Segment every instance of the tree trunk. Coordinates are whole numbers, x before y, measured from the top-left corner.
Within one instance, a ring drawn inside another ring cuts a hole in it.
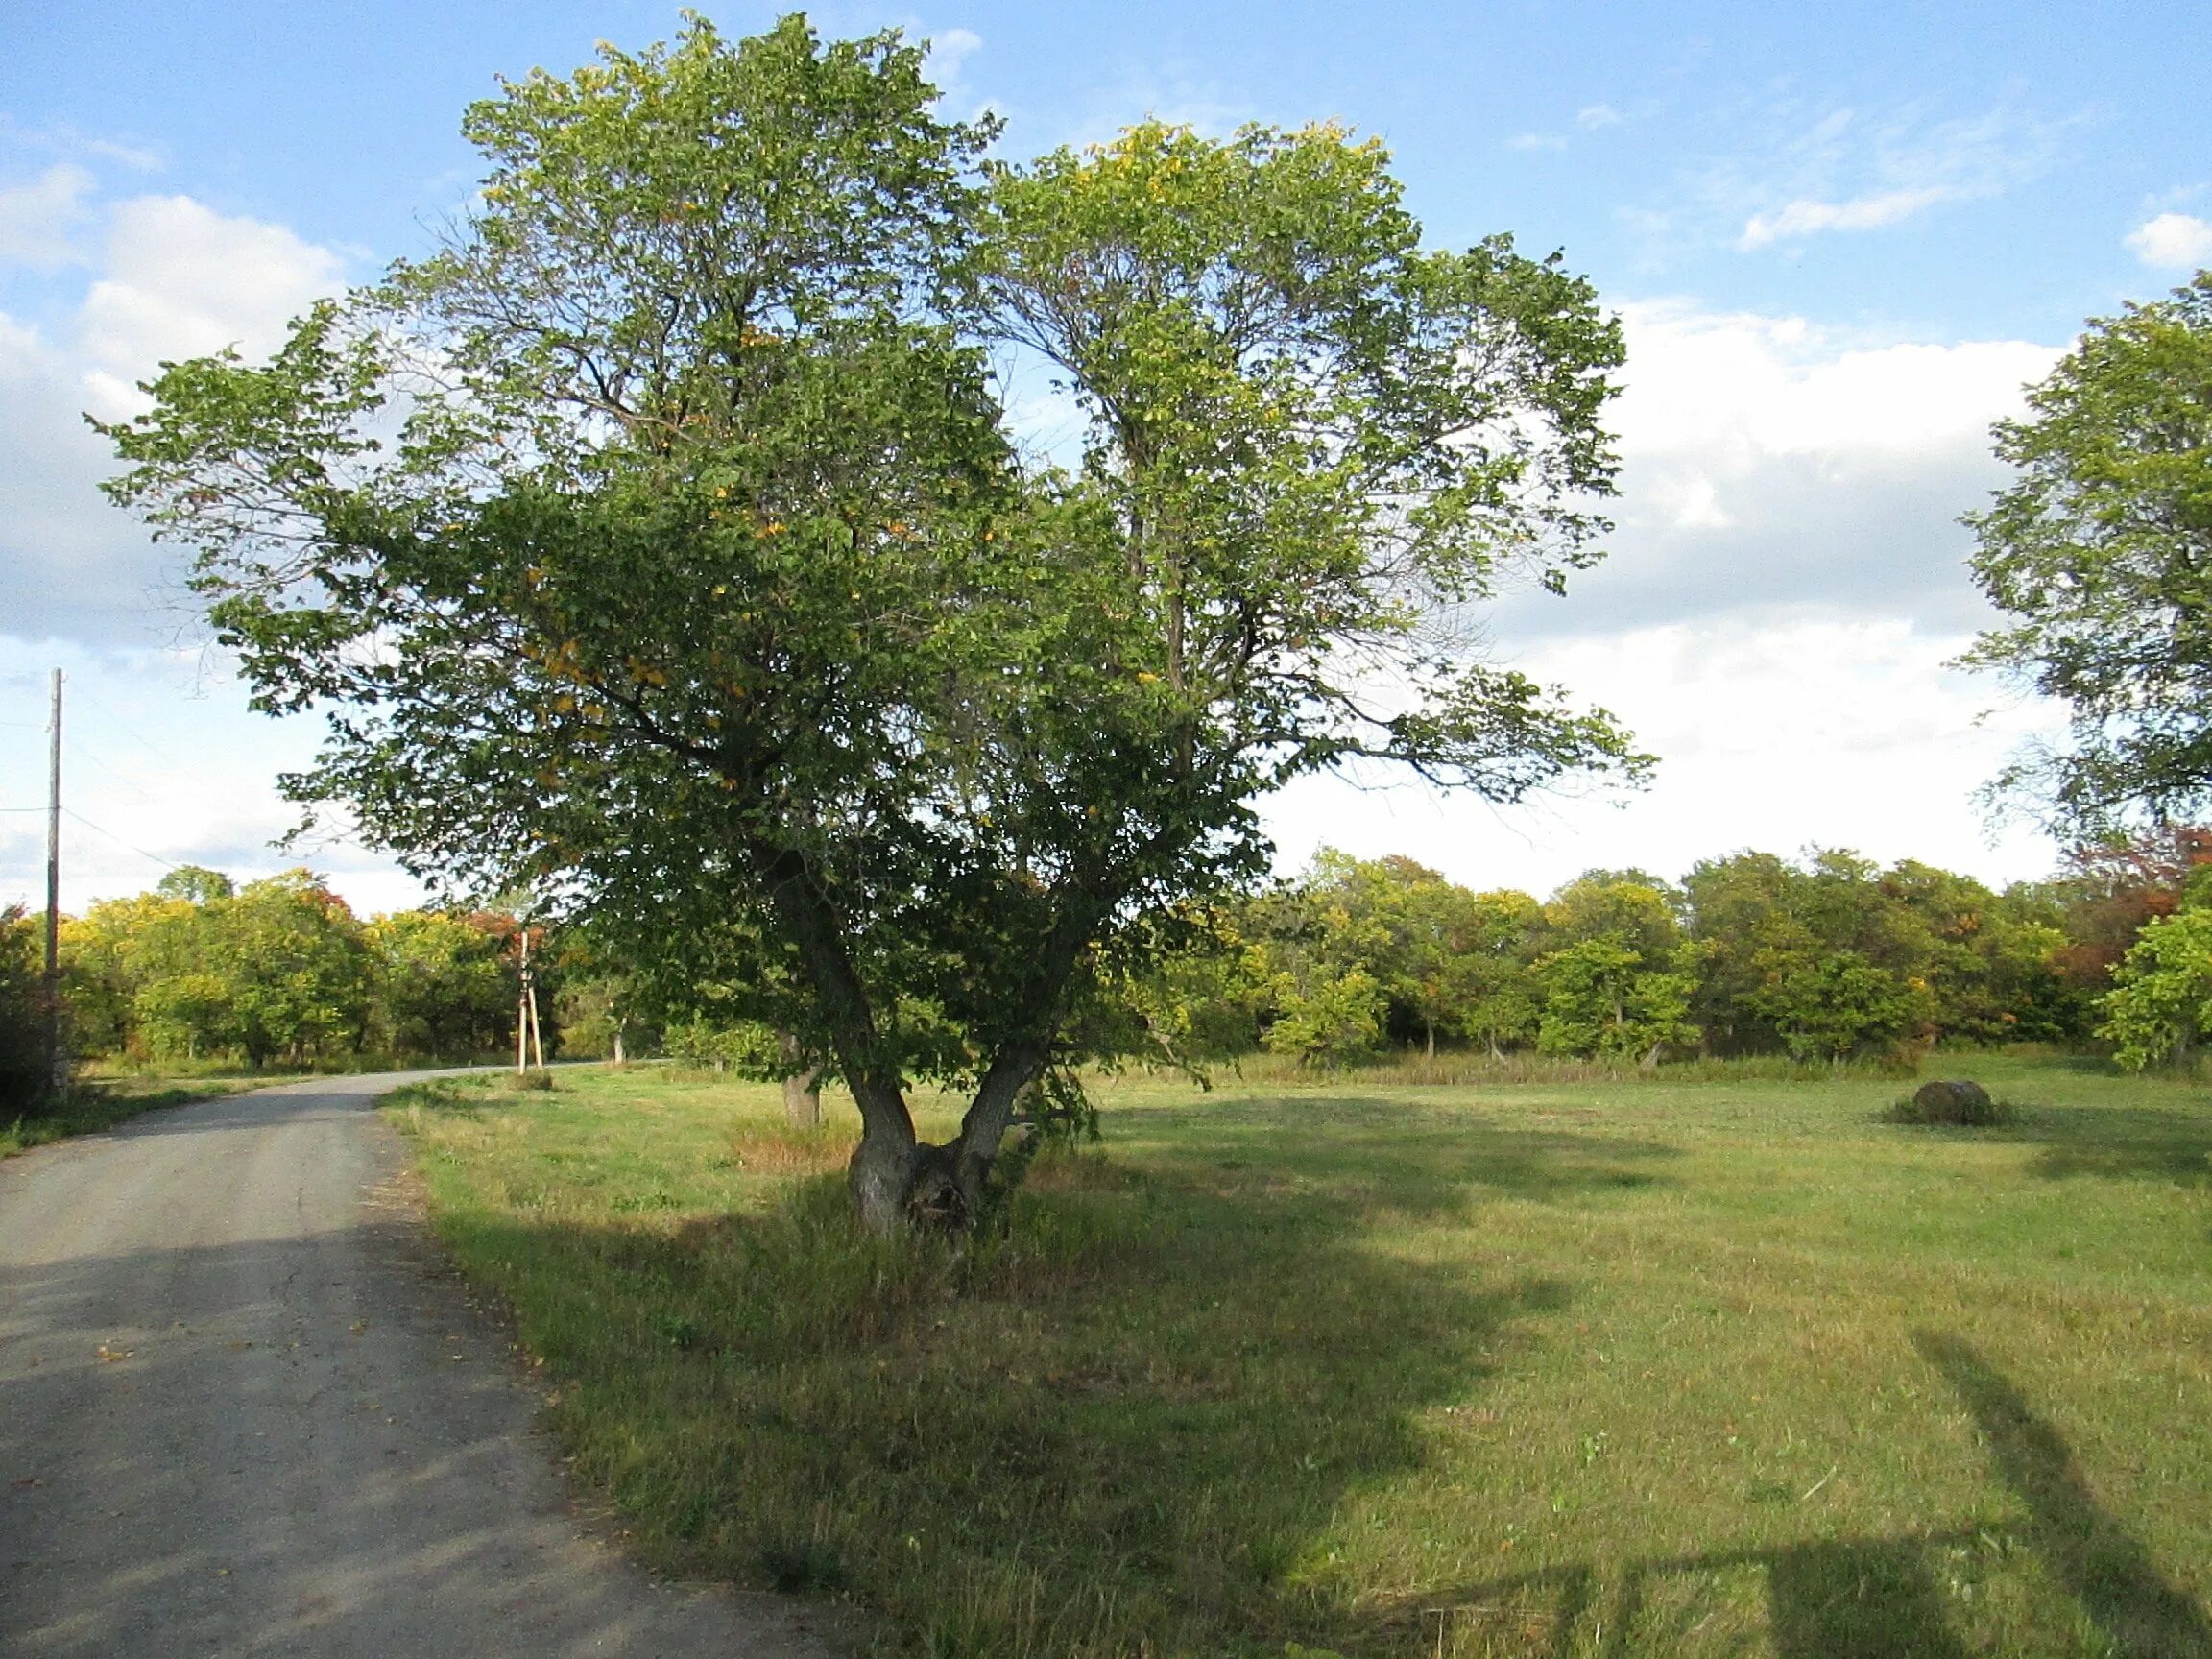
[[[863,1136],[848,1166],[848,1183],[858,1215],[871,1232],[889,1235],[898,1231],[907,1222],[907,1199],[916,1182],[919,1146],[902,1094],[895,1082],[859,1075],[851,1079],[851,1087],[863,1119]]]
[[[1435,1057],[1435,1034],[1433,1021],[1425,1017],[1424,1021],[1426,1036],[1426,1058],[1432,1062]]]
[[[848,1168],[849,1184],[861,1218],[873,1231],[891,1232],[902,1226],[945,1234],[966,1233],[980,1219],[990,1172],[1020,1095],[1043,1070],[1046,1052],[1042,1044],[1009,1044],[996,1056],[963,1119],[961,1134],[944,1145],[922,1143],[915,1138],[899,1090],[878,1083],[870,1093],[878,1100],[876,1116],[863,1103],[864,1134]]]
[[[823,1069],[819,1063],[802,1065],[802,1048],[797,1037],[790,1032],[779,1031],[777,1037],[781,1056],[787,1065],[802,1068],[785,1075],[781,1081],[783,1106],[788,1127],[804,1130],[817,1128],[820,1123],[820,1090]]]

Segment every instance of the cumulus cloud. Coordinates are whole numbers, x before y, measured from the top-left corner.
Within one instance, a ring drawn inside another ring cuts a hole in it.
[[[1629,352],[1623,393],[1611,413],[1624,464],[1607,563],[1573,579],[1568,599],[1517,595],[1501,609],[1501,637],[1682,621],[1753,610],[1907,617],[1923,627],[1963,632],[1983,623],[1984,608],[1963,568],[1969,540],[1956,520],[2002,484],[2005,472],[1989,452],[1989,424],[2021,409],[2022,386],[2048,373],[2058,349],[2015,340],[1941,345],[1837,341],[1800,319],[1707,312],[1684,304],[1632,304],[1623,314]]]
[[[2059,349],[2011,340],[1942,345],[1838,337],[1805,321],[1658,302],[1627,306],[1625,391],[1612,411],[1624,467],[1609,560],[1572,580],[1569,596],[1516,595],[1494,613],[1492,649],[1504,661],[1613,710],[1662,761],[1656,786],[1624,802],[1569,797],[1503,809],[1416,787],[1305,780],[1267,806],[1286,869],[1328,843],[1366,855],[1402,852],[1476,885],[1510,884],[1542,894],[1589,866],[1634,864],[1670,874],[1745,846],[1791,854],[1810,843],[1852,847],[1881,861],[1915,856],[2003,881],[2046,873],[2055,849],[2031,828],[1990,839],[1974,792],[2024,740],[2060,726],[2050,705],[2004,706],[1997,686],[1946,668],[1988,617],[1963,567],[1970,541],[1957,521],[2005,477],[1988,451],[1988,424],[2021,408],[2022,386],[2048,373]]]
[[[21,788],[0,791],[0,806],[33,804],[25,797],[43,786],[47,672],[55,664],[65,672],[63,908],[77,914],[91,901],[143,891],[178,863],[207,865],[247,880],[304,862],[330,876],[335,889],[365,913],[417,903],[422,889],[388,862],[341,838],[282,852],[271,845],[297,822],[300,810],[276,795],[275,775],[309,762],[321,739],[321,721],[304,715],[274,720],[250,710],[243,686],[199,650],[105,649],[0,636],[0,780],[17,780]],[[0,902],[43,903],[44,822],[36,812],[0,813]]]
[[[19,632],[111,642],[147,642],[175,631],[181,619],[160,604],[167,565],[134,522],[104,503],[96,485],[115,469],[108,445],[83,423],[84,411],[109,421],[132,413],[144,400],[135,388],[158,364],[236,345],[251,355],[276,346],[288,320],[344,282],[339,258],[278,226],[220,214],[186,197],[145,195],[109,209],[93,274],[75,315],[50,334],[0,315],[0,491],[11,509],[0,520],[0,584],[11,595],[10,625]]]
[[[2212,265],[2212,221],[2178,212],[2164,212],[2148,220],[2126,238],[2127,245],[2145,265],[2158,269],[2191,269]]]
[[[1324,844],[1370,856],[1403,853],[1477,887],[1512,886],[1544,895],[1587,868],[1635,866],[1676,877],[1695,861],[1748,848],[1791,854],[1812,844],[1852,848],[1884,863],[1911,856],[2001,882],[2047,874],[2056,853],[2042,834],[2018,827],[1992,838],[1973,793],[2025,738],[2053,732],[2059,720],[2040,704],[2006,709],[1984,720],[1991,688],[1945,668],[1967,637],[1919,630],[1902,618],[1807,619],[1746,630],[1717,622],[1676,623],[1549,640],[1523,655],[1519,666],[1613,710],[1662,761],[1654,786],[1635,796],[1549,799],[1507,808],[1369,776],[1358,789],[1327,777],[1302,781],[1266,804],[1284,870],[1299,868]]]
[[[926,70],[941,87],[955,83],[959,80],[965,61],[983,45],[980,36],[966,28],[953,28],[930,36]]]
[[[80,256],[74,231],[86,215],[84,200],[97,183],[91,172],[66,161],[50,167],[32,182],[0,187],[0,266],[16,265],[46,273],[75,262]]]

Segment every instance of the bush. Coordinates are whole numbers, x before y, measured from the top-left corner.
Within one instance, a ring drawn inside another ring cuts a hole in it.
[[[1890,1120],[1902,1123],[1988,1126],[2011,1122],[2014,1114],[2010,1105],[1993,1098],[1979,1084],[1966,1080],[1927,1082],[1911,1096],[1898,1100],[1889,1112]]]
[[[38,924],[18,905],[0,907],[0,1106],[8,1118],[49,1104],[45,1068],[42,989],[37,936]]]

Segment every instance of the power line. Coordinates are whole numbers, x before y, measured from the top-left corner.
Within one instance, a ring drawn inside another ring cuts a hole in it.
[[[68,816],[86,828],[91,829],[125,849],[172,870],[180,869],[180,865],[159,855],[149,853],[87,819],[70,807],[63,806],[62,811]]]

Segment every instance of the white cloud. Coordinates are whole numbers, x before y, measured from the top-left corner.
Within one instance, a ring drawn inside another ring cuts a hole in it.
[[[262,353],[277,343],[286,321],[343,281],[338,259],[280,227],[219,214],[183,196],[149,196],[124,202],[110,211],[95,274],[74,319],[50,335],[0,316],[0,494],[10,505],[0,521],[0,587],[10,595],[9,624],[19,632],[143,644],[176,633],[185,618],[162,604],[171,563],[128,517],[100,499],[96,485],[115,469],[108,445],[84,425],[82,411],[117,419],[143,403],[133,385],[153,373],[158,360],[182,358],[234,343]]]
[[[1491,631],[1498,655],[1539,679],[1612,709],[1663,762],[1655,787],[1618,805],[1602,798],[1553,800],[1504,809],[1419,788],[1305,780],[1266,807],[1287,869],[1328,843],[1366,855],[1403,852],[1467,882],[1546,892],[1588,866],[1640,865],[1668,875],[1746,846],[1791,854],[1810,843],[1852,847],[1883,862],[1911,855],[2000,882],[2047,873],[2055,849],[2032,829],[1990,841],[1973,795],[2023,740],[2060,724],[2050,705],[2012,706],[1983,721],[1999,689],[1945,668],[1987,617],[1962,564],[1970,542],[1957,520],[2005,476],[1988,451],[1988,423],[2020,409],[2022,385],[2047,374],[2060,349],[2011,340],[1941,345],[1838,337],[1800,318],[1709,312],[1680,301],[1628,305],[1626,387],[1612,413],[1624,465],[1609,560],[1573,579],[1567,599],[1521,595],[1498,607]]]
[[[950,90],[960,82],[965,61],[984,44],[978,34],[964,28],[953,28],[930,36],[926,71],[941,90]]]
[[[88,292],[80,315],[79,345],[89,367],[86,383],[109,419],[137,402],[132,384],[152,372],[156,362],[201,355],[237,345],[248,356],[264,354],[280,342],[286,325],[315,299],[343,287],[343,267],[334,252],[307,243],[283,227],[221,215],[186,196],[149,196],[123,203],[112,214],[104,273]]]
[[[1516,134],[1506,139],[1506,148],[1518,152],[1537,152],[1565,150],[1568,140],[1563,136],[1531,132]]]
[[[1754,215],[1745,225],[1737,245],[1747,252],[1823,231],[1874,229],[1897,224],[1960,193],[1948,186],[1924,186],[1915,188],[1888,190],[1838,203],[1800,198],[1772,212]]]
[[[2164,212],[2147,221],[2126,238],[2127,245],[2145,265],[2159,269],[2189,269],[2212,265],[2212,221],[2178,212]]]
[[[16,264],[39,271],[54,271],[76,261],[80,256],[73,232],[86,215],[84,199],[97,183],[92,173],[66,161],[50,167],[31,183],[0,187],[0,265]]]
[[[1607,104],[1600,103],[1588,106],[1578,110],[1575,118],[1577,126],[1586,131],[1597,131],[1620,125],[1626,121],[1626,116],[1620,110]]]
[[[248,880],[303,862],[331,876],[333,887],[365,914],[419,902],[421,887],[383,859],[343,841],[280,853],[270,844],[297,822],[300,809],[281,800],[273,782],[277,772],[308,763],[320,739],[321,722],[304,716],[274,720],[248,709],[244,688],[197,650],[94,650],[71,643],[0,637],[0,779],[13,781],[0,796],[0,805],[21,805],[43,787],[47,670],[59,664],[66,675],[64,731],[63,909],[78,914],[92,901],[144,891],[175,864],[201,863]],[[43,903],[43,820],[34,813],[0,813],[0,902]]]
[[[2003,482],[2004,470],[1989,453],[1989,424],[2020,410],[2023,386],[2047,374],[2059,350],[2016,340],[1948,345],[1837,340],[1800,319],[1707,312],[1683,303],[1640,303],[1623,313],[1629,352],[1623,395],[1610,413],[1624,463],[1607,562],[1572,579],[1568,599],[1516,595],[1499,613],[1502,638],[1711,617],[1730,610],[1911,617],[1920,627],[1960,632],[1981,625],[1984,612],[1962,565],[1970,543],[1957,520]]]
[[[2056,726],[2050,709],[2031,705],[1980,721],[1990,688],[1943,668],[1967,640],[1892,619],[1812,620],[1744,629],[1711,621],[1560,638],[1524,656],[1519,666],[1612,709],[1662,761],[1655,785],[1637,796],[1555,799],[1503,808],[1417,786],[1355,788],[1332,778],[1302,781],[1266,805],[1284,870],[1299,868],[1323,844],[1369,856],[1403,853],[1477,887],[1512,886],[1544,895],[1586,868],[1637,865],[1672,878],[1696,861],[1749,848],[1791,855],[1810,844],[1852,848],[1884,863],[1912,856],[2000,883],[2047,874],[2056,852],[2041,834],[2018,828],[1992,842],[1972,795],[2021,741]]]

